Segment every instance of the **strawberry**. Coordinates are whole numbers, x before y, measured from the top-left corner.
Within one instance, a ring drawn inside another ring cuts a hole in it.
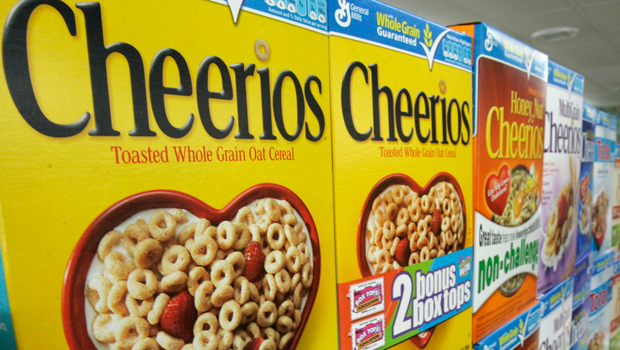
[[[175,295],[170,299],[163,312],[160,319],[160,329],[175,338],[183,339],[187,343],[192,343],[194,335],[193,334],[193,328],[198,316],[197,311],[194,305],[194,299],[187,290],[183,290]]]
[[[435,234],[436,235],[440,233],[441,223],[441,213],[439,209],[436,209],[433,213],[433,218],[432,227],[431,229],[434,235]]]
[[[255,338],[251,340],[251,341],[247,343],[243,350],[258,350],[261,344],[263,343],[264,339],[259,337],[260,338]]]
[[[567,218],[568,210],[568,202],[566,196],[562,195],[559,202],[558,207],[558,227],[561,228]]]
[[[399,243],[396,248],[395,253],[395,259],[399,264],[400,266],[404,267],[408,265],[408,263],[409,257],[411,253],[409,245],[409,241],[407,237],[404,237]]]
[[[265,255],[262,250],[260,243],[253,241],[247,245],[244,256],[246,261],[245,265],[244,276],[250,281],[248,282],[254,283],[260,281],[263,277],[265,273],[264,265],[265,263]]]

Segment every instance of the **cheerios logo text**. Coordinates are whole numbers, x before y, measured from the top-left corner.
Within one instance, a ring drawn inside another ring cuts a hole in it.
[[[215,139],[224,139],[233,134],[235,139],[248,139],[275,140],[281,137],[291,142],[302,136],[313,142],[321,139],[325,130],[325,114],[316,97],[324,92],[322,82],[315,74],[300,78],[295,72],[285,69],[275,73],[269,68],[256,69],[255,63],[236,62],[229,64],[216,55],[207,55],[197,69],[196,78],[191,77],[187,61],[180,52],[172,48],[163,48],[152,58],[147,88],[145,66],[141,54],[137,47],[125,42],[104,43],[101,5],[96,2],[77,3],[76,7],[84,14],[85,29],[77,28],[74,11],[61,0],[48,0],[44,3],[49,5],[61,15],[66,27],[50,28],[46,30],[62,32],[68,29],[70,36],[76,36],[78,29],[85,30],[89,62],[93,109],[75,118],[75,122],[68,124],[54,123],[54,116],[44,114],[37,101],[32,85],[45,86],[45,81],[30,72],[27,43],[28,25],[32,14],[42,2],[22,1],[15,6],[6,21],[2,44],[4,69],[7,85],[15,105],[25,121],[39,133],[52,137],[71,137],[83,132],[92,118],[95,122],[95,128],[87,132],[91,136],[118,136],[122,133],[115,129],[112,120],[106,62],[109,56],[116,52],[126,59],[129,67],[133,106],[134,129],[127,132],[131,136],[152,137],[158,135],[149,124],[148,94],[153,115],[160,131],[170,138],[181,138],[188,134],[195,122],[194,112],[189,114],[183,127],[177,127],[170,123],[164,101],[166,95],[196,96],[198,116],[206,134]],[[215,114],[213,106],[219,100],[236,100],[236,115],[230,116],[225,127],[216,126],[213,120]],[[180,82],[177,88],[163,85],[164,63],[168,58],[175,63]],[[259,95],[261,100],[261,115],[248,115],[248,96],[252,94]],[[284,111],[283,98],[286,88],[296,99],[295,109]],[[284,121],[284,114],[296,118],[295,130],[287,130]],[[249,132],[251,123],[262,123],[262,135],[254,135]],[[222,86],[215,89],[210,82],[210,75],[216,75]],[[258,80],[260,88],[249,89],[249,80]],[[311,118],[317,119],[318,127],[310,127],[307,122]],[[306,114],[307,107],[311,115]]]
[[[470,117],[470,104],[466,101],[459,101],[455,98],[443,97],[436,95],[429,96],[423,91],[419,91],[414,98],[406,87],[398,88],[398,93],[394,94],[391,86],[380,86],[379,65],[375,64],[366,65],[358,61],[350,63],[345,71],[341,89],[341,106],[344,122],[349,135],[356,141],[383,141],[385,134],[381,129],[381,121],[380,112],[381,108],[386,108],[388,121],[387,141],[392,142],[401,141],[405,143],[411,142],[414,137],[422,144],[469,144],[471,136]],[[356,117],[353,113],[353,103],[350,97],[354,96],[364,96],[372,100],[372,125],[363,125],[355,122]],[[360,76],[353,79],[356,69],[363,73],[363,81]],[[414,127],[405,127],[408,120],[413,121]],[[368,89],[369,83],[369,70],[371,89]],[[388,104],[380,103],[383,98]]]

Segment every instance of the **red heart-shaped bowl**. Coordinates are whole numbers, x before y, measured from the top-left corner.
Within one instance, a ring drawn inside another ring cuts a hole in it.
[[[239,209],[260,198],[286,199],[302,218],[308,230],[312,246],[314,282],[310,290],[303,310],[301,323],[287,349],[294,350],[299,342],[316,298],[320,277],[320,246],[315,224],[308,209],[300,198],[288,188],[275,184],[266,183],[254,186],[238,195],[221,210],[215,209],[196,198],[185,193],[167,190],[148,191],[128,197],[114,204],[98,216],[85,231],[74,249],[68,263],[63,284],[62,305],[63,326],[67,342],[71,350],[97,350],[86,329],[91,326],[87,323],[85,312],[85,292],[86,278],[92,261],[96,255],[99,242],[104,235],[138,212],[150,209],[167,208],[183,208],[200,218],[207,218],[215,225],[226,220],[232,220]]]
[[[406,185],[419,194],[427,194],[433,186],[441,182],[447,182],[452,184],[457,192],[460,200],[463,213],[463,226],[466,227],[466,211],[464,198],[459,184],[451,174],[445,173],[438,173],[427,183],[425,187],[421,187],[417,182],[407,175],[398,173],[386,176],[377,183],[370,192],[364,204],[358,227],[357,248],[358,265],[363,277],[371,277],[372,273],[369,266],[366,255],[366,229],[372,206],[374,199],[382,193],[389,187],[393,185]],[[421,334],[410,339],[412,343],[421,349],[427,346],[434,331],[435,327],[431,327]]]

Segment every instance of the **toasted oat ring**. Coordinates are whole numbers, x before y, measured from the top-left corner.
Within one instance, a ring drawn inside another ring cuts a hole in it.
[[[221,327],[226,330],[232,331],[236,329],[239,325],[241,321],[241,308],[239,304],[234,300],[230,300],[222,305],[219,316],[219,322]]]
[[[232,266],[234,273],[232,278],[236,279],[243,275],[244,270],[246,261],[244,256],[241,252],[237,251],[236,251],[228,255],[225,260]]]
[[[406,195],[406,194],[405,190],[401,187],[399,185],[393,192],[393,197],[395,204],[400,205],[402,204]]]
[[[112,283],[103,277],[99,276],[90,280],[87,285],[86,290],[86,297],[88,301],[95,311],[102,313],[106,313],[109,309],[107,303],[109,292],[112,287]]]
[[[430,196],[424,195],[421,197],[420,206],[421,208],[424,213],[428,213],[432,202],[429,197]]]
[[[127,290],[129,294],[135,299],[144,300],[153,296],[157,289],[157,284],[158,280],[154,273],[150,270],[146,269],[136,269],[129,274],[127,282]]]
[[[104,261],[105,257],[112,251],[113,247],[120,243],[122,237],[122,233],[116,230],[114,230],[107,233],[101,240],[98,246],[97,253],[98,256],[101,261]]]
[[[292,213],[290,214],[284,214],[281,218],[282,225],[287,225],[291,226],[291,228],[298,223],[297,217],[293,214]]]
[[[297,247],[298,251],[300,252],[301,262],[303,264],[305,264],[310,261],[311,255],[310,249],[306,243],[300,243]]]
[[[188,267],[192,260],[190,254],[186,248],[180,245],[174,245],[165,251],[162,257],[162,263],[163,275],[167,275],[177,271],[186,271]]]
[[[250,322],[252,323],[247,324],[245,328],[246,332],[253,338],[256,338],[261,337],[260,328],[255,322]]]
[[[250,300],[251,300],[256,303],[258,303],[260,300],[260,293],[257,286],[253,283],[251,283],[249,284],[250,290]]]
[[[180,350],[185,344],[182,339],[175,338],[163,331],[158,332],[156,337],[156,341],[163,349],[168,350]]]
[[[374,218],[374,220],[377,225],[378,226],[382,226],[385,221],[388,220],[388,216],[384,208],[380,207],[380,208],[373,212]]]
[[[303,283],[302,284],[298,284],[293,293],[293,301],[295,308],[300,308],[302,299]]]
[[[255,42],[254,47],[256,57],[261,61],[264,62],[268,60],[270,56],[270,51],[269,44],[263,39],[258,38]]]
[[[241,305],[245,304],[250,298],[251,294],[250,288],[250,284],[246,277],[240,276],[235,280],[234,285],[234,300],[238,302]]]
[[[218,338],[215,332],[209,331],[203,331],[195,335],[192,344],[193,350],[218,350]]]
[[[211,281],[203,281],[198,287],[195,292],[195,297],[194,301],[196,309],[201,312],[205,312],[210,310],[213,305],[212,301],[213,295],[215,288]]]
[[[216,236],[215,236],[217,229],[216,227],[213,227],[210,221],[204,218],[201,218],[197,221],[196,226],[195,232],[194,234],[194,238],[196,238],[203,235],[209,235],[214,239],[216,239]],[[213,230],[215,230],[215,233],[213,233]]]
[[[225,330],[221,328],[220,328],[217,333],[218,341],[219,345],[218,346],[218,350],[223,350],[228,349],[232,346],[233,342],[233,333],[230,331]]]
[[[93,321],[92,329],[94,337],[100,342],[109,343],[115,343],[115,337],[114,332],[109,328],[105,326],[112,321],[110,314],[101,313],[96,316]]]
[[[377,210],[379,208],[383,208],[387,206],[387,204],[385,200],[380,196],[378,197],[376,197],[373,202],[372,209],[373,212]]]
[[[194,240],[194,243],[191,247],[190,251],[192,259],[199,265],[206,266],[212,263],[218,251],[219,247],[216,241],[206,235],[202,235]]]
[[[270,274],[276,274],[279,270],[283,268],[284,264],[284,254],[278,250],[274,250],[269,253],[266,257],[264,266],[266,272]]]
[[[396,222],[398,226],[405,224],[409,221],[409,213],[407,209],[407,208],[404,207],[399,210],[396,218]]]
[[[134,250],[134,254],[135,262],[137,267],[142,269],[146,269],[156,265],[161,258],[163,253],[163,249],[161,243],[156,240],[151,238],[147,238],[137,244]]]
[[[129,312],[126,306],[125,301],[125,297],[127,293],[127,281],[119,281],[113,284],[108,295],[107,303],[110,310],[116,314],[124,316],[129,315]]]
[[[133,316],[129,316],[116,323],[115,338],[119,346],[129,348],[131,348],[139,339],[148,338],[150,326],[146,320],[142,318]]]
[[[450,228],[451,224],[450,219],[448,216],[444,216],[441,223],[441,230],[444,231],[448,231]]]
[[[265,213],[269,219],[273,222],[279,222],[281,214],[280,206],[275,199],[269,198],[267,198],[264,204],[265,212]]]
[[[301,253],[299,251],[296,246],[293,246],[289,247],[286,254],[287,259],[287,262],[286,262],[288,270],[294,273],[298,272],[301,269],[302,263]]]
[[[299,272],[294,274],[293,275],[291,278],[291,289],[295,290],[294,289],[296,286],[301,280],[301,275]],[[375,246],[374,248],[376,248]]]
[[[162,210],[155,213],[149,220],[149,230],[152,237],[161,242],[167,241],[174,237],[176,232],[177,223],[172,215]]]
[[[277,319],[276,326],[276,330],[277,330],[281,333],[286,333],[291,330],[292,330],[293,322],[291,318],[287,316],[281,316]]]
[[[262,233],[266,233],[268,229],[271,224],[271,220],[265,215],[263,215],[257,220],[256,224],[259,228],[261,232]]]
[[[232,349],[244,349],[247,343],[252,339],[245,330],[241,329],[238,329],[234,332]]]
[[[396,227],[394,223],[392,221],[388,220],[383,225],[383,237],[384,237],[388,240],[389,240],[393,239],[396,233]]]
[[[288,344],[292,338],[293,337],[293,333],[294,332],[290,331],[282,336],[281,335],[280,341],[278,345],[278,349],[285,349]]]
[[[308,263],[303,266],[302,273],[301,277],[302,275],[301,281],[302,283],[305,288],[309,288],[312,286],[313,278],[313,269],[311,264],[309,263]]]
[[[251,237],[251,241],[262,243],[263,241],[260,228],[256,224],[252,224],[248,226],[248,228],[250,232]]]
[[[214,263],[211,269],[211,279],[216,288],[222,285],[231,285],[234,280],[235,275],[235,271],[232,264],[226,260],[219,260]]]
[[[226,250],[230,249],[234,245],[236,237],[236,229],[232,223],[228,221],[223,221],[218,225],[217,232],[217,241],[219,246],[221,250]]]
[[[214,314],[210,313],[204,313],[198,317],[194,325],[193,332],[195,336],[204,331],[208,331],[212,332],[216,334],[218,332],[219,326],[218,318]]]
[[[138,340],[131,349],[132,350],[158,350],[161,348],[153,338],[144,338],[139,340]]]
[[[161,281],[161,286],[165,291],[173,293],[178,292],[186,288],[187,284],[188,277],[186,273],[182,271],[176,271],[172,273],[163,277]]]
[[[270,340],[276,343],[280,342],[279,341],[280,334],[272,328],[270,327],[265,327],[261,329],[261,334],[262,338],[266,340]]]
[[[284,231],[286,238],[290,244],[295,246],[302,242],[299,238],[299,236],[292,226],[288,224],[287,223],[284,227]]]
[[[147,314],[147,318],[148,322],[152,325],[158,324],[161,316],[166,306],[170,299],[168,295],[164,293],[160,293],[155,299],[151,311]]]
[[[395,220],[398,214],[399,208],[397,204],[393,202],[388,205],[386,209],[387,216],[387,220],[393,221],[394,220]]]
[[[293,300],[286,300],[279,306],[278,311],[278,315],[279,317],[284,316],[293,317],[294,313],[294,305],[292,301]]]
[[[205,281],[210,281],[210,277],[208,272],[202,267],[198,266],[191,269],[188,278],[187,284],[188,290],[192,296],[195,295],[196,290],[201,283]]]
[[[420,258],[421,262],[422,262],[426,261],[430,259],[430,251],[428,247],[426,246],[425,246],[421,249],[420,254]]]
[[[232,286],[228,285],[221,285],[216,288],[211,297],[211,301],[214,307],[221,307],[228,301],[234,298],[234,290]]]
[[[131,272],[135,269],[135,265],[132,260],[121,253],[116,251],[111,251],[106,257],[104,261],[105,267],[109,272],[112,275],[120,280],[125,280]]]
[[[241,324],[247,324],[254,321],[259,308],[257,303],[253,302],[248,302],[244,304],[243,304],[241,308],[242,317],[241,322]]]
[[[265,298],[270,301],[273,301],[275,298],[277,290],[277,287],[274,276],[270,274],[266,274],[262,282],[263,290]]]
[[[177,236],[177,240],[178,244],[183,245],[190,239],[194,239],[195,237],[196,230],[197,224],[196,222],[191,222],[186,225],[182,228]]]
[[[132,257],[134,256],[134,250],[137,244],[142,241],[150,237],[148,228],[146,228],[136,223],[134,223],[127,226],[124,231],[123,238],[123,246],[128,255]]]
[[[139,300],[134,298],[129,294],[127,294],[126,299],[126,305],[128,309],[131,316],[142,317],[146,317],[148,313],[152,310],[154,302],[154,298],[150,297],[139,302]]]
[[[282,269],[275,274],[275,279],[277,290],[281,293],[286,293],[290,290],[291,284],[291,279],[289,273],[285,270],[287,269]]]
[[[269,226],[267,233],[267,240],[270,248],[274,250],[278,250],[283,248],[286,240],[286,237],[283,226],[278,223],[274,223]]]
[[[246,206],[243,206],[237,213],[235,219],[235,221],[241,224],[248,226],[255,223],[255,219],[254,214],[250,208]]]
[[[294,210],[292,206],[288,201],[284,200],[280,200],[280,206],[281,214],[284,215],[290,214],[294,214]]]
[[[257,315],[257,322],[259,326],[264,327],[269,327],[274,324],[277,320],[278,311],[276,305],[271,301],[266,301],[260,305]]]
[[[423,220],[419,222],[417,226],[417,231],[420,235],[421,236],[426,236],[426,235],[429,231],[430,230],[428,222],[425,220]]]
[[[236,223],[232,225],[235,227],[235,235],[236,235],[234,243],[232,247],[235,250],[239,251],[243,251],[251,240],[251,234],[248,227],[245,225]]]

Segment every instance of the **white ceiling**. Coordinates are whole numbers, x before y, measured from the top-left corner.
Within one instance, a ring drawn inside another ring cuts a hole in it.
[[[607,109],[620,106],[620,0],[442,0],[382,0],[389,4],[443,25],[482,21],[548,54],[550,59],[585,76],[585,99],[594,106]],[[539,30],[559,26],[577,27],[580,31],[576,38],[546,43],[531,38],[531,34]]]

